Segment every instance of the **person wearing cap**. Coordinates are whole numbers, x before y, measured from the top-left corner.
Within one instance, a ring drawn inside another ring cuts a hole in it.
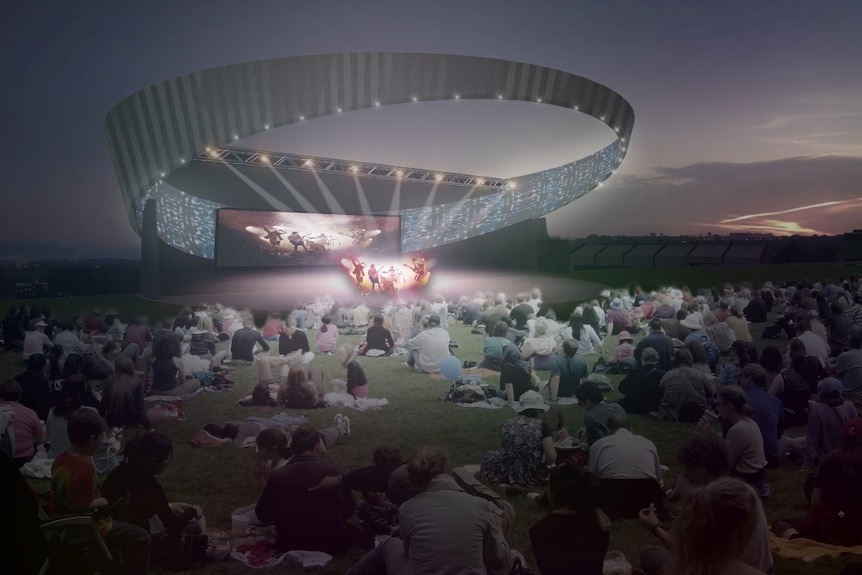
[[[554,464],[557,456],[553,438],[553,432],[545,426],[539,416],[550,408],[539,392],[531,390],[522,394],[513,407],[518,416],[504,422],[501,427],[502,449],[490,451],[483,456],[480,467],[479,478],[488,483],[500,483],[529,487],[542,484],[547,476],[548,466]]]
[[[819,387],[818,401],[810,403],[806,437],[803,455],[803,468],[809,468],[816,467],[825,456],[834,449],[840,446],[843,426],[850,420],[859,416],[852,402],[844,400],[842,396],[842,383],[834,377],[827,377],[820,382]]]
[[[441,327],[441,318],[435,314],[428,316],[428,327],[420,332],[405,343],[405,347],[409,352],[407,366],[414,368],[421,373],[440,373],[440,365],[443,360],[450,355],[449,345],[450,339],[448,332]]]
[[[862,544],[862,418],[857,417],[846,422],[842,428],[842,444],[825,456],[818,470],[811,493],[809,510],[804,515],[775,522],[772,527],[773,534],[789,539],[801,537],[833,545],[846,546],[856,546]]]
[[[692,341],[697,341],[703,346],[709,357],[709,369],[713,372],[715,372],[721,353],[717,345],[710,338],[706,331],[703,316],[700,312],[696,311],[689,314],[687,317],[680,321],[681,325],[692,331],[684,338],[683,342],[688,343]]]
[[[45,334],[45,329],[48,325],[41,317],[30,321],[28,331],[25,332],[22,356],[23,362],[26,362],[31,355],[38,354],[45,354],[53,347],[53,343],[49,337]]]
[[[637,362],[634,358],[633,336],[627,331],[621,331],[618,336],[618,344],[615,348],[612,355],[612,362],[617,363],[625,362],[627,370],[635,367]]]

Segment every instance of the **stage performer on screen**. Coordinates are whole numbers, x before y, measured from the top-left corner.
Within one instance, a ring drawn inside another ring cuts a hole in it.
[[[415,258],[411,258],[412,265],[403,264],[414,272],[414,281],[418,282],[423,279],[427,272],[425,263],[424,259]]]
[[[379,273],[375,265],[376,264],[371,264],[368,271],[368,278],[371,284],[371,293],[374,293],[376,284],[377,290],[379,292],[381,291]]]
[[[364,263],[360,261],[352,260],[354,268],[352,274],[355,278],[358,286],[361,288],[362,282],[365,276],[365,268]]]
[[[273,247],[277,249],[281,245],[283,233],[275,229],[269,231],[265,228],[263,230],[267,232],[264,238],[268,240]]]
[[[299,247],[302,247],[304,251],[308,251],[305,245],[304,239],[297,231],[293,231],[287,238],[290,243],[294,246],[294,251],[297,252]]]

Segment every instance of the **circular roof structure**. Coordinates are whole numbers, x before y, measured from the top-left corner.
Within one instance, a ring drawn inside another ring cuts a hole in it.
[[[140,234],[144,202],[153,198],[157,203],[157,231],[159,238],[180,251],[209,259],[214,257],[215,211],[223,207],[303,212],[387,214],[400,216],[402,252],[411,252],[467,239],[547,214],[577,199],[607,179],[623,161],[634,122],[634,112],[623,96],[596,82],[567,72],[525,63],[469,56],[416,53],[347,53],[279,58],[218,67],[166,80],[134,93],[115,106],[106,117],[105,130],[131,224]],[[589,155],[549,169],[512,178],[433,172],[419,168],[354,162],[347,159],[312,158],[230,147],[237,140],[275,128],[347,111],[406,103],[454,99],[527,101],[569,109],[594,117],[612,130],[614,141]],[[189,182],[185,167],[192,162],[218,162],[249,186],[241,192]],[[395,199],[403,187],[412,187],[431,200],[423,205],[407,202],[403,206]],[[364,201],[364,189],[391,190],[384,201]],[[272,172],[262,180],[248,176],[251,167]],[[281,170],[313,185],[297,187]]]

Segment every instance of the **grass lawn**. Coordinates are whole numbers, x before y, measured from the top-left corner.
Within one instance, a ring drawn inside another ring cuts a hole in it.
[[[340,410],[351,418],[352,434],[326,454],[344,470],[371,464],[371,452],[381,444],[395,445],[406,458],[416,446],[427,444],[444,446],[453,465],[477,464],[486,450],[499,448],[499,425],[514,414],[508,409],[493,410],[469,409],[438,400],[446,391],[450,383],[413,372],[402,365],[403,358],[362,358],[362,363],[369,378],[369,397],[386,397],[391,403],[378,411],[363,412]],[[184,405],[187,421],[164,424],[157,428],[174,440],[175,458],[160,479],[171,499],[203,505],[208,527],[230,529],[230,511],[256,501],[259,492],[250,472],[255,452],[228,447],[214,449],[190,448],[185,440],[207,423],[280,412],[269,408],[243,408],[235,402],[256,384],[256,366],[234,370],[235,389],[230,392],[201,394]],[[647,416],[632,415],[633,431],[651,439],[657,446],[663,463],[670,466],[664,481],[672,486],[680,469],[675,460],[678,448],[693,431],[693,425],[662,422]],[[104,310],[116,307],[124,316],[145,313],[154,320],[174,312],[175,308],[141,300],[133,296],[106,297],[30,302],[35,306],[49,305],[60,318],[98,306]],[[772,495],[765,508],[769,520],[801,512],[806,508],[801,486],[805,476],[797,467],[787,465],[772,472]],[[618,521],[613,524],[610,549],[622,550],[635,568],[640,547],[657,542],[637,521]],[[535,503],[522,497],[511,500],[517,512],[517,521],[509,542],[533,561],[527,529],[545,513]],[[821,560],[810,564],[777,558],[775,572],[779,574],[838,574],[851,559]],[[451,337],[459,342],[458,358],[480,361],[483,337],[470,334],[468,329],[459,325],[450,327]],[[18,354],[0,353],[0,377],[12,377],[22,369]],[[235,561],[211,565],[200,571],[208,574],[249,573],[249,569]],[[314,363],[324,369],[328,378],[345,376],[335,356],[317,356]],[[318,428],[330,425],[338,408],[326,408],[305,413]],[[333,561],[319,573],[343,573],[361,555],[357,549],[350,556]],[[577,406],[563,406],[567,427],[572,433],[582,426],[582,409]],[[341,336],[341,342],[359,343],[360,336]],[[752,326],[753,335],[758,336],[763,326]],[[804,434],[803,428],[789,430],[792,435]],[[839,277],[850,270],[823,274]],[[302,572],[284,567],[278,570],[284,573]],[[610,376],[615,386],[622,376]],[[605,348],[611,350],[616,342],[607,342]],[[622,282],[608,281],[608,285],[626,285]],[[650,281],[663,282],[671,280],[660,277]],[[615,392],[608,398],[612,400],[620,396]],[[627,277],[639,277],[628,270]],[[792,277],[806,277],[814,274],[800,274]],[[583,278],[598,281],[598,277]]]

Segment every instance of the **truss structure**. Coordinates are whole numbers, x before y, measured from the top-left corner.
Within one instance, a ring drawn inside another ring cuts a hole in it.
[[[478,187],[491,190],[505,190],[508,184],[506,180],[471,175],[431,171],[413,168],[348,161],[330,158],[274,153],[264,151],[231,147],[207,148],[195,157],[196,161],[226,163],[234,165],[245,165],[268,166],[278,169],[334,172],[391,179],[421,181],[474,188]]]

